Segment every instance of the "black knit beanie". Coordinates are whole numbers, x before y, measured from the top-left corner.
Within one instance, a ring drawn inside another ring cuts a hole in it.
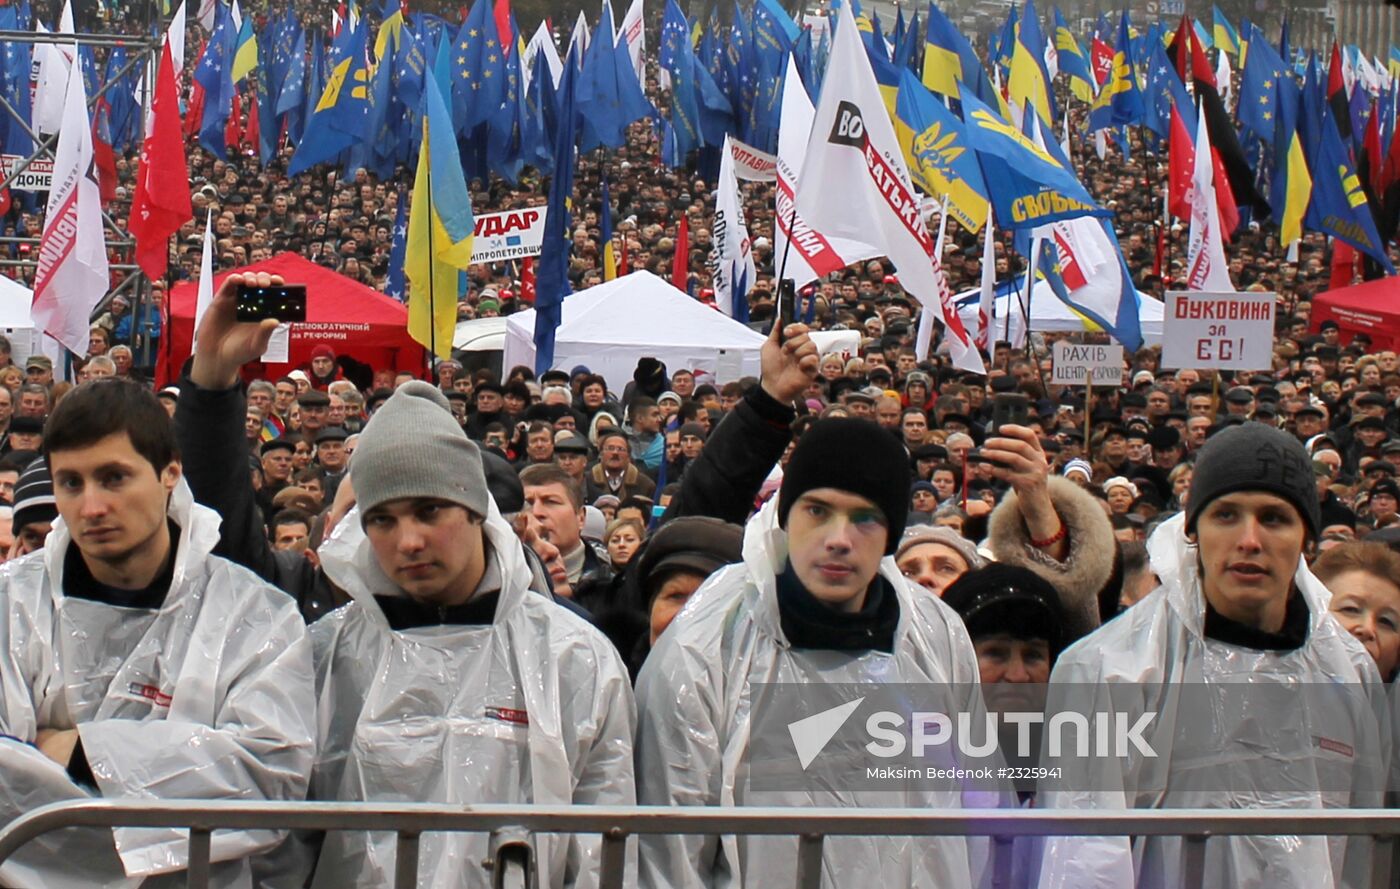
[[[1186,532],[1193,533],[1199,515],[1210,502],[1228,493],[1250,491],[1274,494],[1294,504],[1314,540],[1320,535],[1320,507],[1312,464],[1301,444],[1292,435],[1256,422],[1248,422],[1221,431],[1210,437],[1197,455],[1189,492],[1186,519]]]
[[[889,528],[885,554],[894,554],[906,525],[912,476],[906,452],[898,439],[868,420],[849,418],[831,418],[817,422],[800,439],[785,470],[779,494],[778,517],[780,526],[786,528],[788,514],[794,502],[806,492],[821,488],[834,488],[864,497],[874,503],[883,513]]]

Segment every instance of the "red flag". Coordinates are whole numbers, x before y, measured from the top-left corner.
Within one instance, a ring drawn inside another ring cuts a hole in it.
[[[1363,144],[1369,177],[1367,183],[1371,186],[1372,194],[1379,195],[1382,191],[1377,186],[1381,179],[1382,171],[1382,147],[1379,128],[1380,106],[1373,100],[1371,112],[1363,140]]]
[[[198,80],[191,79],[189,103],[183,121],[183,132],[186,138],[193,140],[197,139],[202,119],[205,102],[205,91]],[[207,41],[202,41],[199,50],[192,58],[199,59],[203,56]]]
[[[0,188],[0,215],[8,213],[11,208],[11,195],[8,187]]]
[[[1340,135],[1344,145],[1350,143],[1353,137],[1349,97],[1346,86],[1342,60],[1339,45],[1334,41],[1328,77],[1327,98]]]
[[[1204,48],[1193,33],[1190,43],[1192,78],[1198,83],[1206,83],[1218,91],[1219,85],[1216,80],[1215,73],[1205,53]]]
[[[1222,237],[1225,243],[1230,243],[1232,232],[1238,227],[1240,220],[1238,209],[1224,165],[1218,150],[1212,144],[1211,157],[1214,170],[1216,197],[1219,210]]]
[[[496,0],[494,7],[494,16],[504,57],[508,57],[513,48],[514,41],[511,24],[511,13],[509,0]]]
[[[1096,36],[1092,42],[1091,53],[1091,58],[1094,75],[1099,85],[1104,85],[1112,74],[1114,51],[1102,40]]]
[[[259,104],[255,96],[250,99],[247,121],[243,134],[242,144],[252,149],[255,154],[259,151],[260,139],[260,127]]]
[[[1178,28],[1172,39],[1173,60],[1176,66],[1177,72],[1184,82],[1190,82],[1187,72],[1191,61],[1191,47],[1193,31],[1189,17],[1183,14]]]
[[[136,242],[136,260],[148,277],[155,279],[165,277],[168,259],[168,240],[192,215],[187,166],[171,52],[167,42],[163,51],[145,137],[142,147],[128,228]]]
[[[1337,289],[1352,286],[1355,271],[1355,263],[1357,252],[1348,244],[1339,239],[1333,238],[1332,243],[1333,252],[1328,289]]]
[[[679,223],[675,240],[672,275],[673,286],[682,291],[688,293],[689,273],[689,242],[688,217],[683,214]]]
[[[1169,141],[1169,182],[1168,209],[1171,215],[1183,221],[1189,221],[1190,215],[1191,182],[1194,163],[1194,142],[1179,111],[1173,102],[1171,113]]]
[[[620,249],[618,261],[618,276],[624,276],[630,273],[630,269],[628,249],[628,240],[625,234],[620,239]]]
[[[108,122],[109,106],[105,99],[99,100],[94,109],[92,132],[93,139],[94,161],[98,174],[99,186],[102,202],[106,204],[115,200],[118,181],[114,152],[110,140]]]
[[[522,260],[519,292],[521,300],[530,305],[534,305],[536,294],[536,277],[533,257],[527,257]]]
[[[225,130],[225,144],[227,148],[237,149],[242,137],[241,101],[239,92],[236,87],[231,102],[231,107]]]

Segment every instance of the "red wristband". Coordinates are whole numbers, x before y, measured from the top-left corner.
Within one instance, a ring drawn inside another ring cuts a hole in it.
[[[1050,546],[1066,538],[1067,534],[1067,528],[1062,519],[1058,531],[1053,535],[1047,539],[1039,540],[1032,538],[1030,542],[1032,546],[1038,549],[1042,549]]]

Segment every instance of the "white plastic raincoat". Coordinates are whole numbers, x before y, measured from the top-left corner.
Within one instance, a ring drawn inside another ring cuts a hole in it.
[[[787,559],[787,534],[777,526],[775,496],[746,525],[742,562],[712,575],[686,605],[649,654],[638,679],[638,792],[642,805],[845,807],[961,807],[978,804],[958,791],[912,790],[902,792],[831,789],[819,793],[758,791],[750,787],[746,754],[752,720],[750,683],[956,683],[974,697],[963,705],[973,710],[982,707],[975,652],[962,621],[946,604],[906,581],[889,556],[881,561],[880,572],[896,591],[901,611],[892,653],[870,651],[858,654],[791,648],[781,627],[775,578]],[[674,836],[641,837],[639,861],[640,885],[646,889],[741,887],[760,889],[792,884],[796,871],[797,837]],[[972,854],[961,838],[934,839],[895,837],[828,837],[823,848],[824,887],[965,887],[977,885],[985,865],[985,844]]]
[[[172,584],[160,610],[122,608],[62,595],[63,565],[72,538],[59,518],[42,551],[0,567],[0,731],[11,737],[0,741],[0,823],[45,803],[90,796],[59,767],[28,745],[40,729],[76,729],[102,798],[300,800],[305,796],[314,757],[314,705],[309,641],[294,600],[248,571],[210,554],[218,539],[219,515],[196,504],[182,479],[170,497],[169,516],[180,528]],[[50,888],[183,884],[188,838],[183,830],[118,828],[59,832],[29,844],[0,871],[0,885]],[[283,835],[265,831],[218,831],[212,837],[213,886],[299,886],[305,873],[268,872],[268,858],[249,858],[274,846]]]
[[[601,633],[574,614],[529,587],[532,577],[520,543],[492,503],[483,529],[491,550],[487,579],[500,578],[500,600],[490,625],[442,625],[396,631],[389,626],[374,595],[404,595],[380,568],[353,510],[320,549],[323,570],[355,600],[312,626],[320,707],[320,753],[311,793],[317,799],[346,801],[632,805],[635,801],[632,754],[635,712],[628,674],[615,649]],[[395,842],[392,833],[328,833],[321,852],[314,885],[328,889],[389,886],[393,877]],[[421,887],[489,887],[489,872],[480,866],[489,856],[487,835],[428,833],[421,838]],[[597,883],[601,838],[537,835],[535,841],[540,887],[591,886]]]
[[[1199,580],[1197,550],[1185,538],[1182,514],[1161,525],[1149,541],[1150,560],[1163,585],[1125,613],[1062,653],[1052,675],[1048,709],[1069,707],[1080,712],[1125,711],[1130,726],[1145,712],[1158,713],[1144,736],[1158,757],[1100,758],[1041,791],[1036,802],[1042,808],[1198,808],[1243,809],[1363,807],[1381,806],[1389,759],[1390,727],[1380,678],[1368,653],[1328,613],[1329,592],[1301,560],[1293,579],[1310,611],[1307,642],[1294,651],[1260,651],[1204,637],[1205,603]],[[1370,886],[1372,842],[1362,837],[1257,836],[1211,838],[1207,845],[1204,886],[1274,889],[1320,889]],[[1046,840],[1041,851],[1039,885],[1045,889],[1156,889],[1183,885],[1183,841],[1178,838],[1069,837]],[[1233,691],[1207,696],[1229,704],[1203,708],[1186,698],[1206,685],[1218,688],[1235,683]]]

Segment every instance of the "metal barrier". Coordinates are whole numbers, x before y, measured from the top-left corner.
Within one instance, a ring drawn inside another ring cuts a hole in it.
[[[715,834],[799,836],[796,889],[820,889],[823,844],[826,836],[986,836],[995,839],[994,886],[1009,886],[1011,840],[1027,836],[1185,836],[1184,874],[1187,889],[1203,886],[1206,841],[1215,835],[1370,835],[1378,839],[1379,855],[1373,886],[1390,886],[1390,849],[1400,830],[1400,811],[1379,809],[1250,811],[1202,809],[1116,811],[1054,810],[699,808],[493,805],[466,807],[419,804],[162,801],[116,801],[95,800],[49,804],[14,820],[0,831],[0,865],[30,840],[53,830],[74,827],[153,827],[190,829],[187,886],[202,889],[209,885],[211,831],[222,829],[257,829],[393,831],[398,837],[394,887],[417,887],[420,834],[428,831],[489,833],[493,889],[526,889],[535,885],[531,836],[536,833],[594,834],[603,837],[600,889],[622,888],[628,836],[647,834]]]

